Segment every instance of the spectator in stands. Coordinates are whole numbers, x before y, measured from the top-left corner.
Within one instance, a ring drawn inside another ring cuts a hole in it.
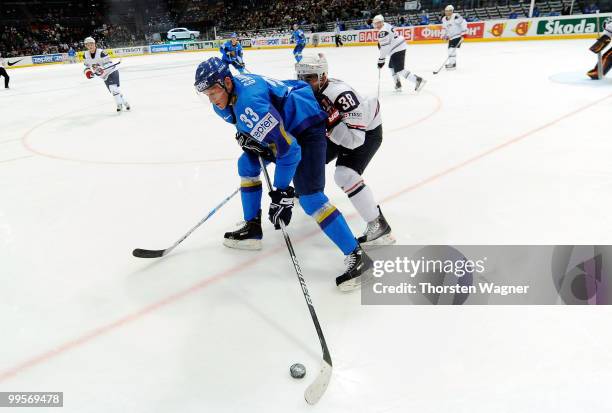
[[[419,25],[428,25],[430,24],[430,20],[429,16],[427,12],[424,12],[421,16],[420,18]]]
[[[570,15],[571,11],[571,9],[570,4],[566,4],[568,3],[564,4],[561,14],[565,16],[566,15]]]
[[[585,7],[583,11],[585,15],[586,14],[594,14],[598,12],[599,10],[599,8],[595,2],[591,2],[591,4]]]
[[[69,59],[68,59],[71,64],[77,62],[76,57],[76,51],[73,49],[75,48],[70,47],[68,51],[68,55]]]
[[[516,11],[512,11],[508,17],[508,19],[517,19],[518,17],[518,13]]]
[[[540,11],[538,6],[535,6],[533,10],[532,16],[530,17],[538,18],[536,17],[540,17]]]

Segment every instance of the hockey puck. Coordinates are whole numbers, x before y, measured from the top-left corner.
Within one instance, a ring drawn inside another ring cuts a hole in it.
[[[306,371],[305,366],[299,363],[294,363],[290,368],[290,373],[293,378],[300,379],[304,377],[306,373]]]

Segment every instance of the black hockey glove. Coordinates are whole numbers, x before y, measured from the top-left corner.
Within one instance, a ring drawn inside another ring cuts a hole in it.
[[[379,58],[378,61],[377,65],[379,69],[383,67],[386,61],[386,58]]]
[[[269,209],[269,218],[277,230],[281,228],[280,225],[281,220],[286,225],[288,225],[292,216],[292,210],[294,203],[294,188],[290,186],[283,190],[277,189],[268,193],[271,198],[271,203]]]
[[[235,137],[239,145],[243,150],[245,152],[250,153],[256,156],[261,156],[265,161],[274,162],[276,158],[270,148],[260,143],[249,135],[241,132],[237,132]]]

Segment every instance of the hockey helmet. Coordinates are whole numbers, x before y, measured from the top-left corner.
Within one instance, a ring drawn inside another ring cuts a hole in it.
[[[379,14],[379,15],[374,16],[373,20],[372,18],[372,23],[383,22],[384,22],[384,18],[383,16]]]
[[[224,79],[228,77],[232,78],[232,75],[227,64],[217,57],[213,57],[199,64],[196,70],[195,77],[195,81],[194,85],[198,93],[201,93],[208,89],[216,84],[218,84],[225,89]]]
[[[94,43],[94,44],[96,43],[93,37],[88,37],[84,39],[84,43],[85,45],[89,43]]]
[[[309,75],[317,75],[319,79],[324,75],[328,73],[328,65],[327,61],[325,57],[321,52],[317,55],[304,55],[301,61],[295,64],[295,68],[296,74],[298,79],[302,80],[306,80]]]

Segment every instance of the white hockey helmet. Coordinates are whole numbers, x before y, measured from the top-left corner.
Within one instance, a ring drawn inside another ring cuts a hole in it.
[[[84,43],[85,45],[89,43],[94,43],[94,44],[96,43],[93,37],[88,37],[84,39]]]
[[[384,18],[383,16],[379,14],[379,15],[374,16],[373,20],[372,18],[372,23],[383,22],[384,22]]]
[[[317,75],[320,80],[324,74],[328,74],[328,64],[326,59],[323,53],[319,53],[318,55],[304,55],[301,61],[295,64],[295,69],[297,78],[304,81],[306,77],[310,75]]]
[[[451,5],[447,5],[444,10],[446,12],[448,11],[452,13],[454,12],[454,7]]]

